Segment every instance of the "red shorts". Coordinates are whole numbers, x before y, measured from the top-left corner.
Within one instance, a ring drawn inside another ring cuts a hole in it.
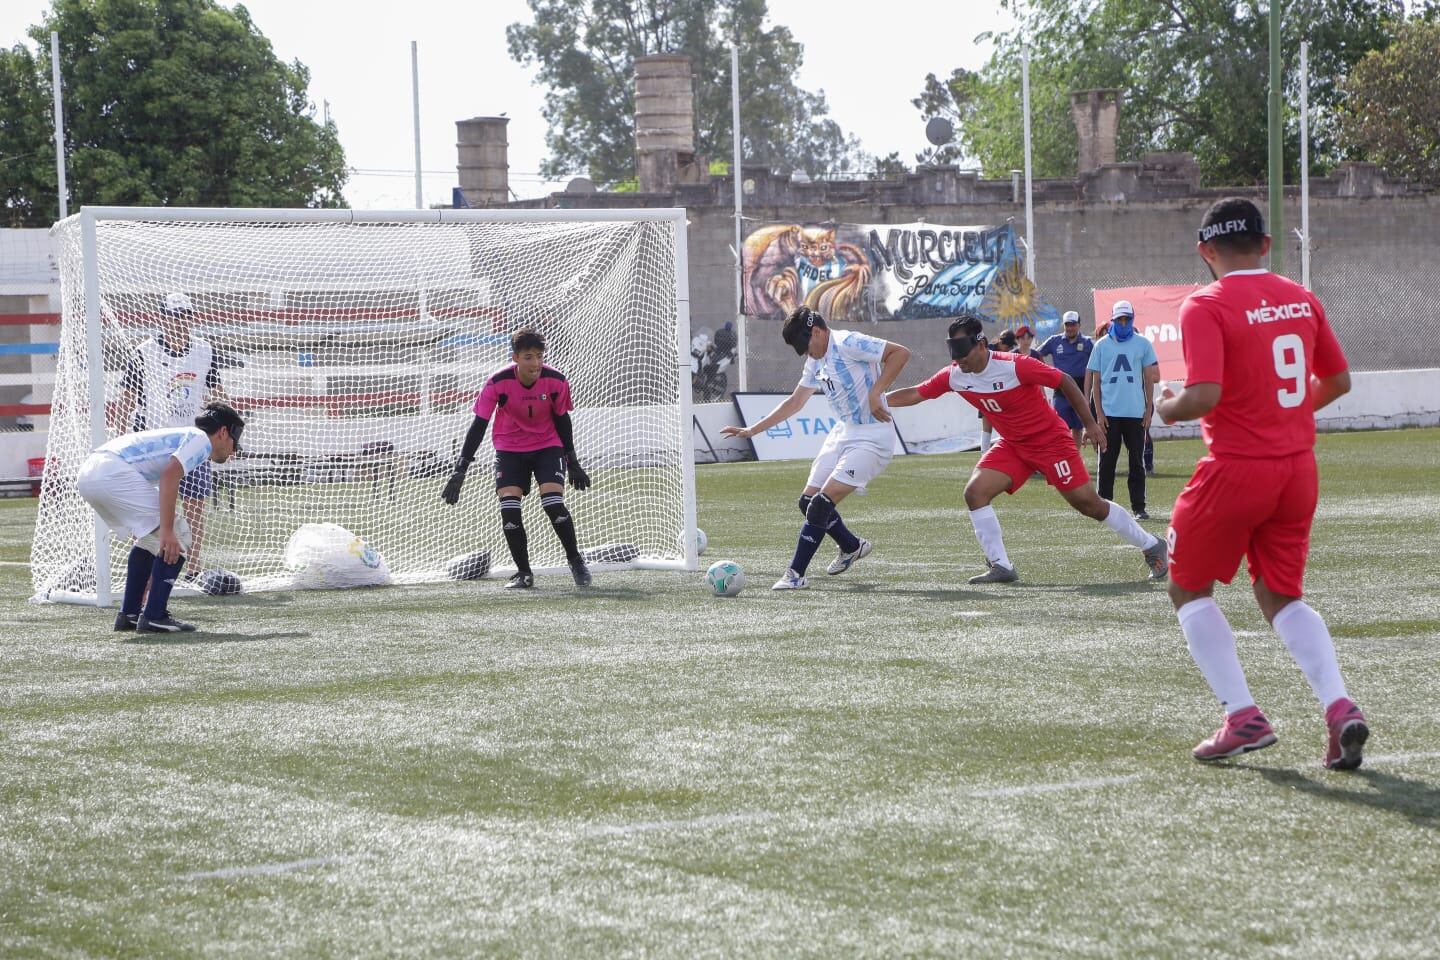
[[[1312,450],[1288,457],[1271,459],[1218,459],[1208,456],[1200,460],[1192,477],[1176,500],[1167,537],[1170,551],[1170,579],[1188,591],[1201,591],[1217,580],[1229,584],[1244,556],[1252,583],[1262,577],[1270,591],[1286,596],[1301,596],[1311,526],[1318,499],[1318,473]]]
[[[1080,487],[1090,480],[1085,464],[1073,439],[1068,433],[1060,433],[1052,443],[1041,445],[1021,445],[1003,438],[994,443],[977,464],[977,468],[999,471],[1010,477],[1012,482],[1006,493],[1013,494],[1021,488],[1035,471],[1040,472],[1051,486],[1063,491]]]

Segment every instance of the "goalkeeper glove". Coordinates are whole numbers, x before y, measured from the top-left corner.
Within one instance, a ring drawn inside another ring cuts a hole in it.
[[[470,461],[462,459],[457,464],[441,495],[443,501],[452,506],[458,503],[462,486],[464,482]]]
[[[569,479],[572,486],[576,491],[585,491],[590,487],[591,483],[590,479],[579,463],[573,451],[567,453]]]

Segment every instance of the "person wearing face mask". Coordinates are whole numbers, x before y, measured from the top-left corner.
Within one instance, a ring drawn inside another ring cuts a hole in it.
[[[1107,445],[1100,458],[1098,487],[1100,496],[1109,500],[1113,495],[1116,468],[1122,441],[1128,456],[1128,489],[1132,514],[1139,520],[1149,519],[1145,509],[1145,471],[1143,465],[1143,448],[1153,413],[1154,388],[1159,378],[1158,356],[1149,340],[1135,335],[1135,311],[1129,301],[1120,300],[1113,305],[1108,335],[1096,342],[1087,365],[1087,371],[1093,374],[1093,397],[1096,420],[1106,435]]]

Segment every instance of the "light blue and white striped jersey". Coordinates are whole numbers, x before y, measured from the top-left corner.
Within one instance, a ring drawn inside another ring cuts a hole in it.
[[[187,475],[208,459],[212,449],[209,437],[197,427],[178,427],[144,431],[120,436],[100,446],[97,451],[112,454],[128,464],[152,484],[158,484],[162,472],[170,458],[178,459]]]
[[[879,376],[886,340],[851,331],[831,330],[829,343],[825,355],[818,359],[807,358],[799,385],[813,389],[823,390],[837,419],[851,426],[890,425],[877,420],[870,408],[868,397]]]

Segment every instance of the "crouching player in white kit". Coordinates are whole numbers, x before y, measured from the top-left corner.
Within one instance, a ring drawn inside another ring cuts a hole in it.
[[[167,602],[191,544],[191,533],[183,515],[177,516],[176,503],[183,478],[208,461],[223,463],[236,452],[245,422],[230,405],[216,401],[206,404],[192,426],[150,430],[121,436],[99,447],[81,466],[76,489],[112,531],[134,535],[136,541],[129,554],[124,597],[114,628],[118,631],[135,630],[148,633],[191,631],[196,627],[171,617]],[[141,605],[148,585],[149,593],[142,612]]]
[[[884,394],[908,361],[911,351],[900,345],[852,331],[830,331],[820,314],[804,306],[791,314],[782,328],[782,337],[799,355],[808,357],[796,389],[770,413],[750,427],[723,427],[722,435],[750,438],[800,411],[816,390],[823,389],[838,423],[828,436],[814,463],[798,505],[805,516],[794,557],[785,575],[772,588],[778,590],[807,588],[806,570],[825,535],[829,534],[839,545],[839,554],[826,571],[837,576],[871,551],[871,542],[853,534],[842,522],[836,506],[852,492],[864,493],[868,483],[879,475],[892,458],[896,437]]]

